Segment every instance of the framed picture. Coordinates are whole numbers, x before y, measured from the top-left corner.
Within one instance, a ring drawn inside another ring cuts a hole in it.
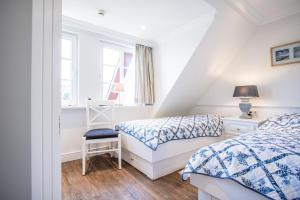
[[[273,47],[271,49],[271,65],[274,66],[290,64],[295,63],[300,63],[300,41],[295,42]]]

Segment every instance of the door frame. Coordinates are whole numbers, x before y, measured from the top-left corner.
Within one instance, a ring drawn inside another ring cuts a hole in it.
[[[60,49],[62,4],[61,0],[32,0],[32,36],[31,91],[31,188],[32,200],[44,200],[61,199],[61,162],[59,154],[60,150],[60,146],[59,142],[60,136]]]

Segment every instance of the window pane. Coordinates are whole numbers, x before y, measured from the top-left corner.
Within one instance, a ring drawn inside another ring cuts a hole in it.
[[[121,56],[121,55],[120,51],[112,49],[107,48],[103,48],[103,64],[110,65],[114,65],[114,66],[119,64]]]
[[[103,99],[107,100],[106,99],[108,95],[109,85],[109,83],[103,83]]]
[[[134,69],[134,53],[128,48],[123,48],[120,46],[116,46],[109,44],[105,47],[103,47],[103,59],[102,63],[103,69],[103,99],[105,100],[118,101],[122,104],[134,104],[134,95],[135,87],[134,80],[135,82]],[[110,87],[110,83],[114,85],[114,87]],[[117,85],[122,87],[123,89],[120,89],[121,87],[116,87]]]
[[[124,92],[121,93],[121,103],[124,104],[134,104],[135,90],[135,74],[134,67],[129,67],[126,73],[126,75],[124,81]]]
[[[77,75],[77,71],[75,70],[77,67],[76,58],[77,60],[77,36],[69,33],[64,33],[62,34],[61,45],[61,101],[62,105],[74,105],[77,101],[76,96],[77,98],[77,82],[77,78],[76,80]]]
[[[63,79],[67,79],[72,80],[72,64],[71,60],[68,60],[62,59],[61,68],[61,78]]]
[[[110,67],[104,66],[103,69],[103,82],[111,82],[113,78],[115,70],[115,69],[114,67]]]
[[[125,52],[124,55],[124,67],[127,68],[130,66],[133,56],[133,54],[128,52]]]
[[[71,59],[72,57],[72,41],[68,39],[62,39],[62,56],[63,58],[67,58]]]
[[[110,92],[108,97],[107,100],[112,101],[116,101],[118,98],[119,94],[114,92]]]
[[[67,105],[67,104],[71,104],[72,100],[72,81],[68,81],[62,80],[61,84],[62,96],[62,104]]]

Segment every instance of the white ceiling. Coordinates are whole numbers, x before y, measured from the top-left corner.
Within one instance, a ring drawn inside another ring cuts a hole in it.
[[[173,30],[191,21],[211,12],[212,8],[203,0],[63,0],[63,16],[71,17],[72,18],[108,29],[139,37],[145,39],[153,39],[160,35]],[[104,9],[106,12],[104,17],[97,14],[98,9]]]
[[[266,24],[286,17],[300,12],[300,0],[227,0],[227,3],[228,2],[232,5],[240,12],[248,18],[257,24],[261,25],[262,24]]]

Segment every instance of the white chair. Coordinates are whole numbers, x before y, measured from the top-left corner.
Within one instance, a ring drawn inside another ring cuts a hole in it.
[[[86,109],[87,131],[82,138],[82,175],[86,175],[86,159],[92,154],[106,153],[107,152],[116,153],[118,157],[118,168],[121,169],[121,133],[120,135],[116,129],[115,131],[113,120],[113,104],[108,102],[96,101],[88,100]],[[111,145],[105,146],[98,146],[95,148],[91,148],[91,145],[100,145],[104,143]],[[95,128],[100,126],[101,127],[110,127],[108,128]]]

